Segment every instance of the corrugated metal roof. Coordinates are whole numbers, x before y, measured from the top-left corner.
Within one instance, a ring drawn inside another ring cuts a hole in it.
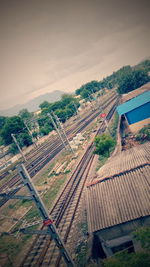
[[[148,162],[150,161],[150,142],[148,142],[145,144],[136,146],[126,151],[123,151],[116,155],[116,156],[109,158],[111,159],[107,161],[106,164],[101,167],[98,172],[98,181],[100,178],[100,180],[106,177],[110,177],[118,173],[124,172],[131,169],[135,168],[138,166],[143,165]]]
[[[150,196],[149,191],[150,187],[148,181],[150,181],[150,176],[149,174],[150,170],[150,166],[146,166],[138,169],[111,179],[102,181],[102,182],[90,187],[87,189],[88,211],[88,218],[89,232],[94,232],[106,228],[129,221],[142,217],[150,215]]]
[[[146,84],[141,87],[130,92],[126,94],[123,94],[122,97],[121,102],[123,103],[141,94],[145,92],[150,90],[150,82]]]
[[[119,156],[113,158],[115,159],[106,166],[105,172],[105,176],[101,179],[94,185],[87,187],[87,197],[88,215],[88,219],[89,231],[92,232],[96,231],[129,221],[140,218],[141,216],[145,216],[150,215],[150,196],[149,192],[150,188],[150,166],[148,162],[146,164],[146,152],[147,154],[147,158],[150,150],[150,143],[147,144],[139,146],[138,149],[139,153],[137,153],[135,148],[131,158],[130,156],[132,149],[126,151],[126,157],[128,153],[129,158],[124,161],[124,157]],[[112,174],[116,171],[112,170],[110,177],[106,170],[109,171],[109,167],[110,165],[112,169],[113,165],[121,173],[118,173],[112,177]],[[121,162],[124,162],[125,167],[121,166]],[[141,153],[143,148],[144,154]],[[121,153],[125,154],[125,152]],[[138,166],[136,166],[138,162]]]
[[[146,103],[150,102],[150,91],[146,91],[148,92],[144,92],[144,93],[139,95],[132,99],[122,104],[117,107],[117,111],[119,115],[122,115],[128,112],[137,108],[142,105],[146,104]]]

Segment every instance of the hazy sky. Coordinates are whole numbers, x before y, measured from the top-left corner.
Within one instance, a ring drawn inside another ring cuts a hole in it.
[[[0,109],[5,109],[17,104],[21,104],[39,95],[56,90],[62,90],[67,92],[71,92],[78,88],[83,84],[94,79],[100,80],[107,75],[111,73],[124,65],[133,65],[144,59],[150,55],[150,18],[149,14],[150,10],[150,0],[61,0],[0,0]]]

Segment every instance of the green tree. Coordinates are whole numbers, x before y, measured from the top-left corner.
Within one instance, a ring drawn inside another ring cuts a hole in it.
[[[12,143],[12,139],[11,134],[16,134],[23,130],[25,126],[21,118],[17,116],[15,116],[7,118],[5,124],[2,129],[1,131],[1,135],[3,139],[5,144],[7,145],[11,143]]]
[[[44,101],[38,106],[42,109],[45,109],[46,107],[46,109],[50,107],[50,103],[48,101]]]
[[[74,96],[70,94],[63,94],[61,98],[62,106],[63,107],[65,107],[69,104],[74,100]]]
[[[92,81],[82,85],[82,86],[75,91],[76,95],[81,95],[83,99],[84,98],[87,99],[87,97],[96,92],[104,88],[110,89],[114,88],[118,88],[118,92],[121,93],[125,93],[135,89],[141,86],[149,81],[148,73],[150,70],[150,60],[146,60],[133,67],[129,66],[131,65],[124,66],[115,72],[114,72],[110,75],[106,77],[101,81]]]
[[[94,153],[99,155],[108,156],[109,156],[110,151],[110,147],[111,148],[114,146],[115,142],[113,138],[110,135],[104,134],[100,135],[99,134],[96,138],[95,136],[95,141],[94,139],[96,149],[95,149]]]
[[[66,110],[64,109],[57,109],[55,112],[55,114],[59,117],[60,121],[64,123],[65,122],[67,117]]]
[[[146,70],[144,71],[149,72],[150,70],[150,60],[147,60],[143,61],[134,67],[135,71],[137,69]]]
[[[102,81],[99,82],[95,80],[92,81],[87,83],[83,85],[78,89],[75,91],[76,95],[81,95],[82,98],[86,99],[92,94],[98,91],[104,87],[104,85]]]
[[[39,131],[39,134],[42,136],[48,135],[50,131],[49,130],[49,129],[45,127],[41,127]]]
[[[118,89],[117,89],[120,94],[128,93],[129,92],[140,87],[149,81],[150,81],[150,79],[146,71],[144,70],[133,70],[127,73],[124,73],[118,81]]]
[[[32,133],[32,137],[36,139],[38,139],[38,133],[39,132],[35,131],[33,132]]]
[[[8,150],[10,154],[14,155],[18,153],[19,152],[18,148],[15,143],[13,143],[9,146],[9,150]]]
[[[50,134],[48,133],[51,132],[54,128],[54,127],[51,121],[50,120],[50,119],[46,114],[45,117],[39,116],[38,120],[39,128],[39,134],[43,136],[44,135]]]
[[[27,129],[26,129],[23,121],[20,117],[16,116],[11,117],[7,118],[5,123],[1,131],[1,136],[3,140],[5,145],[8,145],[12,143],[13,142],[11,134],[16,134],[16,137],[18,142],[21,147],[26,146],[30,146],[28,145],[32,144],[32,139],[30,135],[28,133]]]
[[[16,137],[18,143],[20,147],[21,148],[25,146],[27,146],[27,147],[33,143],[32,141],[32,137],[26,132],[22,132],[24,133],[19,133]],[[9,148],[9,153],[13,154],[17,154],[19,152],[18,149],[17,145],[15,143],[11,143],[10,147]]]
[[[81,93],[81,97],[84,99],[86,99],[90,96],[90,92],[86,89],[84,89]]]
[[[80,89],[76,89],[75,93],[76,95],[80,95],[82,90],[82,87],[78,88]]]
[[[31,119],[32,115],[32,113],[30,113],[27,109],[23,109],[19,111],[18,115],[24,120],[26,120]]]
[[[1,132],[5,124],[7,117],[1,116],[0,117],[0,146],[4,144],[5,143],[2,137]]]
[[[29,135],[27,131],[26,131],[24,132],[23,132],[18,135],[18,139],[21,147],[26,146],[28,147],[29,146],[33,143],[32,141],[32,137]]]
[[[7,117],[3,116],[0,116],[0,131],[2,129],[6,121]]]

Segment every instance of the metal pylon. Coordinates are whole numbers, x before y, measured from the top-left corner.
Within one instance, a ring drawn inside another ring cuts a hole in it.
[[[74,152],[70,144],[64,129],[63,126],[60,121],[56,114],[53,112],[52,111],[53,117],[55,118],[56,124],[55,122],[57,130],[57,131],[66,149],[72,152],[73,154]]]
[[[31,226],[35,225],[35,222],[32,223],[27,225],[26,224],[15,231],[24,233],[25,234],[37,234],[50,235],[53,240],[60,251],[61,255],[63,258],[65,262],[68,267],[75,267],[75,266],[67,249],[57,230],[55,225],[44,204],[35,187],[28,172],[23,164],[21,164],[17,166],[18,171],[23,183],[21,186],[22,187],[23,185],[27,187],[29,194],[28,196],[23,195],[25,196],[17,195],[18,200],[19,199],[25,199],[34,201],[34,202],[36,206],[39,211],[40,216],[41,214],[43,224],[46,228],[46,230],[28,230]],[[12,199],[16,196],[10,195],[10,191],[9,189],[7,193],[6,191],[0,194],[0,198],[1,197]],[[36,223],[36,224],[40,222],[41,222],[41,220],[37,222]],[[11,235],[14,232],[10,232]]]

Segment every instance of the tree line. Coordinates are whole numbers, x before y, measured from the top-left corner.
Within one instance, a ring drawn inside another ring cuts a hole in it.
[[[76,95],[80,95],[81,97],[82,98],[88,100],[92,94],[101,90],[102,89],[106,88],[110,90],[115,87],[119,94],[122,94],[127,93],[141,86],[150,81],[150,78],[148,74],[150,71],[150,60],[146,60],[133,67],[132,68],[129,64],[128,66],[124,66],[115,72],[100,81],[92,81],[85,84],[75,91]]]
[[[61,100],[50,104],[47,100],[40,104],[41,112],[39,115],[34,115],[34,113],[30,112],[26,109],[21,110],[17,116],[8,117],[0,116],[0,145],[10,145],[10,153],[14,154],[18,152],[17,146],[13,143],[12,135],[10,134],[15,134],[18,142],[21,148],[25,146],[30,146],[33,142],[33,138],[35,138],[49,134],[54,128],[54,127],[47,113],[55,112],[61,122],[65,122],[65,121],[76,113],[76,110],[79,106],[79,100],[74,97],[76,96],[69,94],[65,94],[61,96]]]
[[[36,138],[40,136],[46,135],[54,129],[54,127],[48,116],[48,113],[55,112],[55,113],[63,124],[67,120],[74,115],[79,106],[79,100],[83,99],[86,101],[93,101],[95,93],[103,94],[105,87],[109,90],[115,87],[119,94],[128,93],[128,92],[137,88],[150,81],[150,76],[149,78],[148,72],[150,72],[150,60],[146,60],[133,67],[129,66],[125,66],[100,81],[92,81],[87,83],[83,85],[75,91],[75,94],[76,95],[66,94],[62,95],[61,100],[57,101],[53,103],[46,101],[40,104],[41,113],[36,116],[32,113],[25,109],[21,110],[17,116],[8,117],[0,116],[0,145],[10,145],[11,143],[10,150],[12,153],[16,153],[17,149],[13,142],[11,134],[16,134],[18,142],[22,148],[24,146],[29,146],[33,142],[32,138]],[[30,135],[28,130],[32,130],[32,136]],[[75,95],[80,96],[76,99]],[[35,126],[36,130],[33,130]]]

